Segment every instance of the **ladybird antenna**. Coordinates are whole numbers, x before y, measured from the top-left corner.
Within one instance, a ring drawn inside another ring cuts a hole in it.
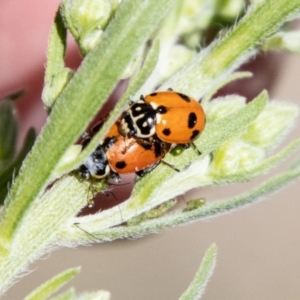
[[[119,204],[117,204],[121,217],[121,223],[125,222],[124,221],[122,214],[122,212]],[[117,199],[112,191],[111,192],[111,193],[114,198],[116,203],[118,203]]]
[[[194,142],[189,142],[191,143],[178,144],[185,149],[187,149],[191,146],[189,145],[192,145],[192,147],[196,153],[200,156],[202,154],[199,150]]]
[[[106,191],[108,192],[104,192],[104,195],[107,197],[109,197],[109,193],[113,196],[116,203],[118,207],[121,217],[121,223],[125,222],[124,221],[122,214],[122,213],[119,203],[118,205],[118,201],[117,199],[112,191]]]

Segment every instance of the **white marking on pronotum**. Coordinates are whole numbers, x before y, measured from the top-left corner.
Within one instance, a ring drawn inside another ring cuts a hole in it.
[[[161,123],[162,121],[162,115],[158,113],[156,115],[156,123]]]
[[[156,110],[158,106],[155,102],[150,102],[150,104],[154,110]]]

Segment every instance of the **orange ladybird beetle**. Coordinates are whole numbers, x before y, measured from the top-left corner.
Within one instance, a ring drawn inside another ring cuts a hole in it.
[[[120,131],[125,135],[144,139],[152,137],[155,135],[162,141],[167,143],[188,144],[192,143],[200,134],[204,130],[205,124],[205,114],[201,105],[194,99],[186,95],[170,90],[148,94],[145,97],[141,96],[140,100],[131,104],[130,108],[122,114],[120,125]]]
[[[119,131],[119,121],[116,121],[105,136],[103,141],[84,161],[79,170],[82,176],[87,179],[91,177],[98,178],[103,178],[109,176],[117,182],[121,181],[119,174],[134,173],[140,176],[143,176],[153,170],[161,161],[172,145],[157,139],[153,142],[146,143],[142,142],[138,139],[121,135]],[[89,136],[84,139],[83,148],[87,145],[91,138],[91,136]]]

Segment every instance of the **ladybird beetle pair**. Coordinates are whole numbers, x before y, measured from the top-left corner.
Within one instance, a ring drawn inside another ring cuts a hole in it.
[[[118,183],[120,179],[119,174],[132,173],[136,173],[141,176],[145,175],[151,171],[161,162],[163,158],[170,149],[172,144],[178,144],[189,145],[198,137],[203,130],[205,125],[205,114],[200,104],[194,99],[180,93],[171,90],[150,94],[131,104],[130,108],[122,114],[119,120],[110,128],[103,141],[95,150],[91,155],[86,158],[80,168],[81,175],[85,178],[93,177],[98,178],[103,178],[109,175]],[[88,143],[91,137],[87,137],[84,142],[83,147]]]
[[[172,145],[156,139],[154,142],[145,143],[135,138],[124,136],[119,133],[119,121],[117,121],[110,129],[104,138],[103,142],[96,148],[92,154],[85,159],[79,169],[81,176],[87,179],[91,177],[100,179],[109,176],[117,182],[121,181],[119,174],[134,173],[143,176],[153,170],[161,161]],[[84,147],[87,145],[91,138],[91,136],[85,137]]]

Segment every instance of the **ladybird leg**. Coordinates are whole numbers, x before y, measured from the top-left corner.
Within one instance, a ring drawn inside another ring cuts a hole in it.
[[[161,161],[159,161],[157,162],[145,169],[141,170],[135,173],[140,177],[143,177],[151,172],[159,165]]]
[[[200,156],[202,154],[198,149],[194,142],[190,142],[192,143],[180,144],[179,145],[185,149],[188,149],[190,146],[191,144],[196,153]]]
[[[162,163],[167,166],[174,170],[174,171],[179,172],[180,172],[180,170],[171,164],[170,164],[167,162],[163,160],[161,160]]]
[[[157,139],[154,139],[152,142],[152,144],[154,148],[155,156],[157,157],[162,156],[160,157],[164,157],[167,152],[168,152],[169,148],[166,143]]]
[[[173,91],[173,89],[171,88],[166,89],[169,91]]]
[[[187,149],[191,146],[190,145],[189,143],[184,143],[186,144],[177,144],[180,145],[182,148]]]
[[[111,170],[110,177],[117,183],[121,182],[121,178],[119,174]]]
[[[202,154],[197,147],[193,141],[191,144],[195,151],[199,156]]]
[[[156,135],[146,138],[136,138],[136,141],[141,145],[147,146],[158,145],[163,149],[165,148],[166,143],[160,140]]]
[[[140,100],[145,101],[145,99],[143,95],[141,95],[140,98]]]
[[[122,211],[121,210],[117,199],[112,191],[110,191],[110,193],[113,197],[117,206],[118,206],[119,212],[120,212],[121,220],[122,224],[124,221],[123,220]],[[105,195],[108,197],[108,194]],[[110,184],[111,186],[111,183]]]
[[[88,179],[92,176],[91,175],[88,169],[85,165],[81,165],[78,170],[82,178],[87,179]]]
[[[138,143],[142,145],[149,146],[154,145],[152,144],[156,143],[156,140],[151,139],[151,136],[150,138],[136,139]]]

